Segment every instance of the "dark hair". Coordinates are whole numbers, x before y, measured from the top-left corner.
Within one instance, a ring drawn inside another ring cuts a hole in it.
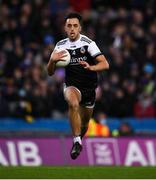
[[[77,18],[81,24],[82,18],[82,17],[79,13],[75,12],[71,12],[73,13],[69,13],[65,18],[65,23],[67,19]]]

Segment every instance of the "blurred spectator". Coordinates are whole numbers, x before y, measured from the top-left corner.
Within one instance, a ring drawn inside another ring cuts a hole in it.
[[[1,92],[0,93],[0,117],[6,117],[8,112],[8,103],[4,97],[3,96]]]
[[[128,122],[122,122],[120,125],[119,129],[117,129],[113,130],[112,135],[113,136],[115,137],[120,136],[126,136],[124,137],[133,136],[134,135],[134,131],[131,126]]]
[[[50,4],[49,2],[50,6],[51,14],[55,16],[56,15],[59,13],[65,13],[65,10],[69,7],[68,2],[68,0],[50,0]]]
[[[134,107],[134,116],[137,118],[154,118],[156,114],[154,104],[152,100],[152,98],[149,94],[145,93],[143,93],[135,104]]]
[[[134,134],[134,132],[130,124],[126,122],[125,122],[121,123],[121,124],[119,128],[119,136],[133,136]]]
[[[74,11],[81,12],[86,11],[84,10],[89,10],[91,7],[91,0],[84,0],[86,1],[82,0],[79,0],[78,4],[77,2],[73,0],[69,0],[69,3],[71,7],[72,7]]]
[[[110,116],[114,117],[118,117],[122,118],[126,116],[126,108],[128,107],[125,107],[125,98],[124,98],[125,96],[124,91],[121,89],[115,89],[115,95],[112,103],[111,104],[111,109]]]
[[[106,118],[104,113],[102,112],[100,112],[97,114],[95,119],[91,119],[89,122],[89,126],[85,136],[88,137],[93,137],[97,136],[108,137],[110,136],[110,132],[109,128],[106,123]]]

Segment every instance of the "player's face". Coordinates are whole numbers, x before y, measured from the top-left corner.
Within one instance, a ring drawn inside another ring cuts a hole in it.
[[[76,18],[70,18],[72,19],[67,19],[65,25],[65,31],[67,34],[68,38],[72,41],[74,41],[78,39],[80,35],[81,30],[81,26],[79,20]]]

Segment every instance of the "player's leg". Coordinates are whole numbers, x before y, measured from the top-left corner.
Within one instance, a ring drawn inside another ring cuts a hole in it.
[[[82,99],[80,104],[81,104],[80,108],[81,120],[81,140],[87,131],[89,123],[89,119],[90,120],[92,116],[95,103],[95,98],[96,94],[95,89],[87,89],[89,90],[85,90],[81,91],[82,95]]]
[[[73,136],[79,136],[81,132],[81,121],[80,117],[81,119],[79,112],[79,107],[80,107],[79,103],[81,99],[81,95],[79,91],[74,87],[71,86],[66,88],[64,93],[66,101],[67,101],[68,105],[68,113],[71,126],[72,130]]]
[[[83,138],[87,131],[89,123],[90,118],[91,119],[93,112],[93,107],[88,107],[80,106],[80,110],[81,120],[81,140]]]
[[[81,121],[80,112],[79,110],[80,106],[79,104],[81,100],[81,94],[79,90],[77,88],[70,86],[65,89],[64,94],[66,100],[68,104],[69,110],[69,117],[72,129],[73,137],[74,135],[73,142],[73,146],[71,150],[71,157],[72,159],[76,159],[79,155],[82,150],[82,145],[81,138],[80,133],[81,135]]]

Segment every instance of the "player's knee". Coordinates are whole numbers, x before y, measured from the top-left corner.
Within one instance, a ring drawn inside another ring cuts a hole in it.
[[[75,110],[77,111],[79,108],[79,102],[77,101],[69,101],[68,104],[70,109]]]

